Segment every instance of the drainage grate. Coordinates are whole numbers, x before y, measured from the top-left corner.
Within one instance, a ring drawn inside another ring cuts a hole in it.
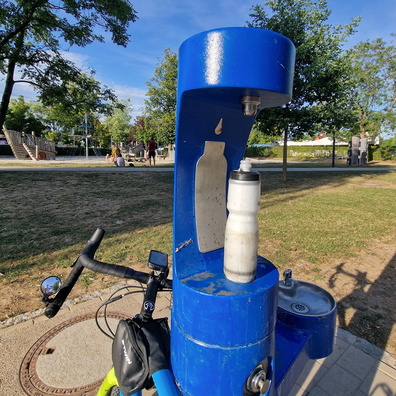
[[[72,326],[77,325],[85,321],[94,319],[96,315],[92,313],[78,316],[72,319],[66,321],[55,327],[46,333],[38,340],[33,345],[27,353],[24,358],[21,365],[19,375],[20,384],[27,395],[35,396],[40,395],[44,396],[51,395],[76,395],[94,396],[102,382],[103,378],[97,380],[91,383],[74,387],[56,387],[45,383],[45,379],[39,377],[37,370],[38,362],[39,357],[45,355],[52,355],[56,349],[46,346],[53,338],[65,330],[70,331]],[[125,319],[125,314],[114,312],[107,312],[106,317],[118,320]],[[90,336],[87,334],[81,334],[82,337]],[[52,367],[54,371],[58,367]],[[102,348],[99,344],[97,348]],[[107,358],[111,359],[110,354]]]
[[[306,304],[299,302],[295,303],[294,302],[291,306],[293,310],[297,313],[301,314],[305,314],[309,312],[310,310],[310,309]]]

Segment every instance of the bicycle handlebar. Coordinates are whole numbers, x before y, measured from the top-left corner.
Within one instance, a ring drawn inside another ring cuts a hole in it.
[[[149,274],[144,272],[136,271],[131,268],[114,264],[107,263],[96,260],[93,258],[102,240],[105,233],[104,229],[98,228],[91,237],[90,239],[78,258],[73,265],[73,268],[64,284],[55,297],[50,300],[45,310],[45,314],[49,319],[56,315],[77,281],[84,268],[85,267],[93,271],[109,275],[120,278],[129,279],[133,279],[139,282],[147,284],[150,278]],[[172,288],[172,280],[161,279],[161,286],[167,288]]]
[[[147,284],[149,278],[149,274],[144,272],[136,271],[131,268],[114,264],[105,263],[94,259],[85,254],[81,254],[78,260],[84,267],[96,272],[117,277],[119,278],[132,279],[139,281],[139,282]]]

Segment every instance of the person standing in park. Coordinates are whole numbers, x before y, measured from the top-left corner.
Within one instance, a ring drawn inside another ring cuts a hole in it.
[[[147,143],[147,148],[149,163],[150,167],[153,159],[153,164],[155,167],[155,161],[157,145],[157,144],[152,137]]]

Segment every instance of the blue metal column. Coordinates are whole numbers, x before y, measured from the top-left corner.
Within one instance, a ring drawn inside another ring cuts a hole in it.
[[[251,371],[266,357],[273,366],[278,282],[278,271],[270,262],[259,256],[256,279],[249,284],[237,284],[226,279],[223,273],[223,232],[225,216],[225,191],[229,173],[239,167],[239,162],[243,157],[248,137],[255,117],[242,114],[241,97],[259,98],[259,108],[281,106],[291,99],[294,65],[294,46],[288,39],[276,33],[259,29],[243,28],[225,28],[202,33],[192,37],[182,44],[179,55],[179,69],[173,224],[174,228],[172,338],[172,370],[182,392],[191,396],[242,395],[245,382]],[[267,394],[274,394],[276,389],[272,385]]]

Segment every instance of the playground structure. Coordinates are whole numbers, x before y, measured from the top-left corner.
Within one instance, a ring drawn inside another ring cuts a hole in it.
[[[89,155],[89,150],[92,150],[95,156],[99,158],[103,156],[98,146],[97,141],[98,137],[90,135],[78,135],[72,134],[67,136],[73,139],[72,145],[68,146],[68,152],[67,156],[71,157],[78,156],[85,154],[85,158],[88,159]]]
[[[56,155],[55,142],[47,139],[30,134],[9,130],[3,125],[3,131],[8,143],[9,144],[16,159],[21,160],[31,160],[35,161],[40,160],[51,160],[55,159]]]
[[[121,148],[121,152],[126,162],[146,162],[146,150],[143,142],[136,141],[125,145]],[[167,158],[174,161],[174,148],[173,144],[168,144],[167,150],[163,148],[159,148],[155,151],[157,152],[156,157],[159,159],[163,159]]]
[[[145,148],[143,143],[141,142],[130,142],[132,143],[126,145],[122,149],[122,154],[126,162],[145,162],[146,158],[145,157]]]
[[[34,133],[30,134],[24,132],[20,132],[7,129],[3,124],[3,130],[6,140],[12,151],[16,159],[21,160],[31,160],[35,161],[42,160],[55,160],[57,151],[55,142],[35,135]],[[65,154],[60,154],[69,157],[85,155],[87,160],[89,155],[88,150],[92,150],[96,157],[103,157],[103,155],[98,147],[97,140],[100,136],[94,136],[86,134],[78,135],[72,134],[68,136],[74,140],[71,146],[63,146]],[[143,142],[134,142],[121,146],[121,152],[126,162],[146,162],[145,149]],[[172,144],[169,144],[166,153],[163,148],[157,149],[157,158],[162,159],[169,158],[174,160],[174,148]]]

